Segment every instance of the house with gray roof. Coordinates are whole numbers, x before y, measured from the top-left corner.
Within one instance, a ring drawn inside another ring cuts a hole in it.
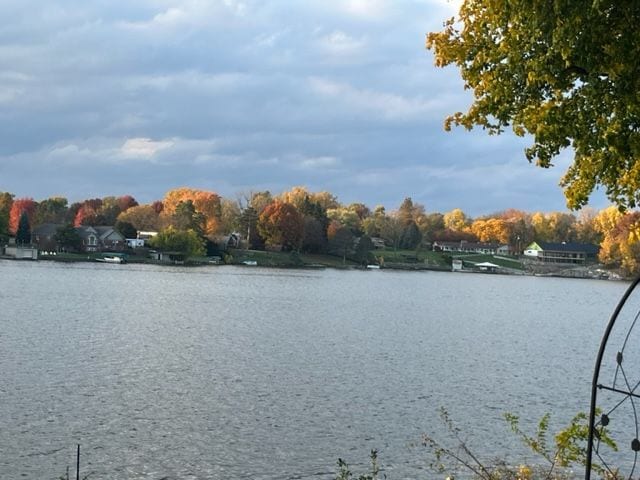
[[[114,227],[108,226],[80,226],[75,228],[82,241],[82,249],[87,252],[110,251],[121,251],[126,245],[124,236],[117,231]],[[35,227],[32,232],[32,243],[38,246],[40,250],[51,251],[60,251],[55,238],[58,228],[63,227],[63,224],[46,223]]]
[[[599,250],[598,245],[569,242],[556,243],[546,242],[537,242],[533,241],[525,250],[523,254],[527,257],[546,263],[584,264],[590,260],[596,261]]]

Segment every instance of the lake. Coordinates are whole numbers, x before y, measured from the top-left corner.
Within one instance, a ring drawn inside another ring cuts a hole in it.
[[[479,454],[498,455],[519,448],[501,416],[506,412],[518,413],[527,429],[546,412],[553,412],[552,425],[564,426],[574,413],[588,409],[593,364],[606,322],[628,285],[623,282],[432,272],[285,270],[225,266],[193,268],[104,264],[0,261],[0,478],[55,479],[75,464],[76,443],[82,444],[81,473],[95,479],[333,479],[338,457],[344,458],[360,474],[367,464],[369,451],[375,447],[389,480],[426,478],[427,455],[420,443],[423,432],[446,439],[437,411],[445,406]]]

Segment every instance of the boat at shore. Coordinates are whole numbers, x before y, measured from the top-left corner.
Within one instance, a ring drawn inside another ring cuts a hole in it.
[[[119,256],[103,256],[105,257],[95,259],[96,261],[104,263],[111,263],[118,264],[125,263],[125,259]]]

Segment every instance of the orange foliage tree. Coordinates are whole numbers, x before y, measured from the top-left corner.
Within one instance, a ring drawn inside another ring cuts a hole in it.
[[[267,244],[275,246],[280,245],[286,250],[297,250],[300,248],[304,232],[304,222],[303,215],[292,205],[288,203],[276,200],[270,204],[263,210],[258,219],[257,227],[260,234]]]
[[[117,218],[117,221],[131,224],[137,231],[155,231],[159,230],[159,214],[153,203],[149,205],[140,205],[131,207],[119,214]]]
[[[494,242],[504,244],[508,244],[511,236],[510,228],[511,224],[503,219],[495,218],[490,218],[486,219],[476,219],[472,224],[470,228],[472,233],[482,242]]]
[[[9,216],[9,230],[11,234],[15,235],[17,231],[21,214],[25,211],[29,220],[29,224],[33,226],[33,222],[36,209],[36,202],[31,198],[22,198],[13,201]]]
[[[600,219],[605,227],[604,235],[599,254],[599,260],[607,266],[616,267],[620,267],[626,275],[637,275],[640,271],[640,212],[633,212],[621,213],[617,215],[611,210],[607,209],[600,213]]]
[[[212,236],[217,233],[221,222],[221,200],[219,195],[213,192],[184,187],[171,190],[165,194],[163,201],[163,207],[162,214],[165,219],[170,219],[175,212],[179,204],[190,200],[195,208],[196,213],[201,214],[204,218],[203,232],[205,236]]]

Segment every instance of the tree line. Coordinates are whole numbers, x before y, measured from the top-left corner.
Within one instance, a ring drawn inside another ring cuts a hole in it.
[[[447,212],[427,212],[424,206],[406,197],[396,210],[388,211],[382,206],[371,208],[362,203],[343,204],[330,192],[310,192],[304,187],[295,187],[278,195],[263,191],[245,193],[234,199],[224,198],[212,191],[184,187],[169,190],[162,199],[141,205],[130,195],[95,198],[69,204],[65,197],[53,197],[38,201],[28,198],[17,198],[9,192],[0,192],[0,237],[16,236],[18,242],[30,242],[30,229],[46,223],[62,224],[67,227],[59,232],[60,240],[73,244],[73,227],[107,225],[113,226],[128,238],[134,238],[139,230],[160,232],[153,242],[157,248],[185,251],[193,255],[202,255],[224,236],[237,231],[251,249],[275,248],[308,253],[325,253],[364,260],[367,251],[372,249],[372,238],[392,249],[412,249],[426,248],[434,242],[483,242],[509,245],[514,253],[519,253],[533,241],[593,243],[600,246],[600,261],[609,266],[621,268],[627,273],[640,272],[640,212],[622,212],[614,206],[599,211],[586,207],[577,214],[562,212],[528,212],[510,209],[474,218],[457,208]]]

